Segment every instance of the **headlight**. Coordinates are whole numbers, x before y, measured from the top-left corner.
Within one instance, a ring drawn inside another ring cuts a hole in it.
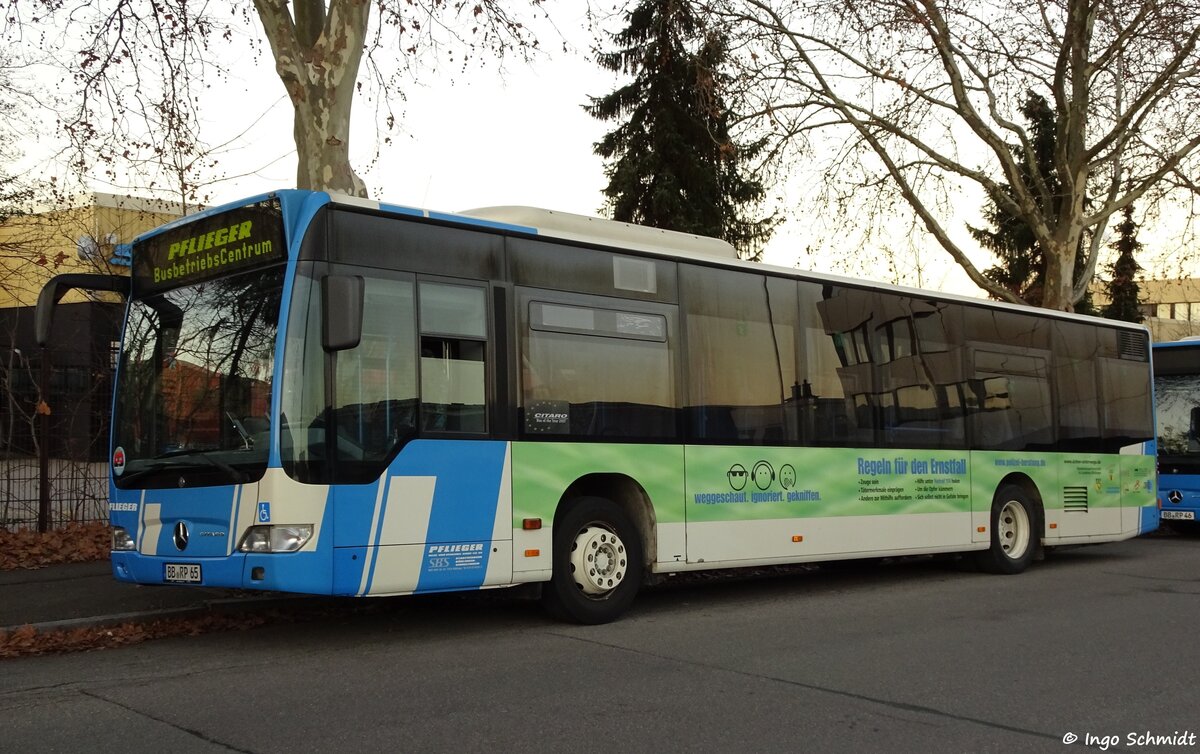
[[[242,552],[263,553],[293,552],[301,549],[311,538],[314,527],[310,524],[303,525],[258,525],[249,527],[237,549]]]
[[[122,527],[114,527],[111,534],[111,550],[116,551],[131,551],[136,549],[136,543],[127,530]]]

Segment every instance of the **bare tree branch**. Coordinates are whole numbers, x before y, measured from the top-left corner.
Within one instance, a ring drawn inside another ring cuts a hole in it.
[[[714,12],[725,20],[741,54],[744,95],[759,119],[756,126],[773,136],[772,155],[787,154],[790,141],[811,160],[814,139],[846,145],[815,165],[834,183],[861,190],[894,192],[921,221],[925,229],[976,284],[997,298],[1014,301],[1013,293],[987,280],[971,257],[979,253],[957,245],[945,224],[956,221],[943,190],[965,184],[977,186],[1000,210],[1026,224],[1046,257],[1044,306],[1068,309],[1085,294],[1097,266],[1109,217],[1130,204],[1160,198],[1177,189],[1193,190],[1200,153],[1200,0],[1037,0],[981,0],[964,4],[946,0],[711,0]],[[1053,176],[1042,173],[1029,136],[1019,124],[1021,105],[1031,93],[1046,97],[1057,117]]]

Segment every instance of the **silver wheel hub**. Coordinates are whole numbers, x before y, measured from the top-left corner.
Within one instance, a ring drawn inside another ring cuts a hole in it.
[[[618,587],[626,575],[628,560],[625,545],[613,531],[591,523],[580,531],[573,542],[570,562],[573,580],[582,592],[590,596],[604,596]]]
[[[997,532],[1000,545],[1003,551],[1010,559],[1017,560],[1021,558],[1030,546],[1031,530],[1030,520],[1025,507],[1014,501],[1009,501],[1001,508],[998,518]]]

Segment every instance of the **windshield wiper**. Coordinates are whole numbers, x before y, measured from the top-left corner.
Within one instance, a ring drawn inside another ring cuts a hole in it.
[[[231,412],[225,411],[226,415],[234,428],[238,433],[243,442],[243,450],[251,450],[254,444],[254,440],[241,421],[236,418]]]
[[[155,456],[150,460],[157,460],[196,455],[211,452],[215,449],[209,448],[183,448],[174,450],[166,451]],[[213,459],[209,458],[205,455],[205,460],[214,463],[218,463]]]
[[[161,453],[154,457],[151,461],[160,461],[188,456],[197,456],[218,469],[231,475],[236,483],[245,482],[247,475],[226,462],[208,455],[212,451],[198,448],[189,448]],[[155,463],[121,478],[121,481],[126,482],[157,472],[168,470],[179,470],[181,466],[171,463],[161,462]]]

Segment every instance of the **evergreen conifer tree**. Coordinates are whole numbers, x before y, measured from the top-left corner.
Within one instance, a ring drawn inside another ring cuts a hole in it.
[[[1139,287],[1136,276],[1142,269],[1135,258],[1135,253],[1143,247],[1137,238],[1137,226],[1133,219],[1133,210],[1131,205],[1127,205],[1123,211],[1122,221],[1117,227],[1118,237],[1111,247],[1118,252],[1117,258],[1108,268],[1110,279],[1105,286],[1111,302],[1103,309],[1103,315],[1107,318],[1132,322],[1143,322],[1144,316],[1139,307]]]
[[[761,143],[736,145],[730,135],[730,114],[723,99],[724,76],[719,72],[727,53],[726,39],[707,28],[691,0],[639,0],[626,15],[627,28],[611,36],[616,49],[599,53],[597,62],[608,70],[633,77],[631,82],[602,97],[592,97],[586,110],[597,119],[616,122],[617,126],[593,147],[596,154],[606,159],[606,207],[614,219],[721,238],[733,244],[742,257],[756,259],[779,221],[773,216],[749,219],[766,195],[762,183],[746,175],[744,166],[761,148]]]

